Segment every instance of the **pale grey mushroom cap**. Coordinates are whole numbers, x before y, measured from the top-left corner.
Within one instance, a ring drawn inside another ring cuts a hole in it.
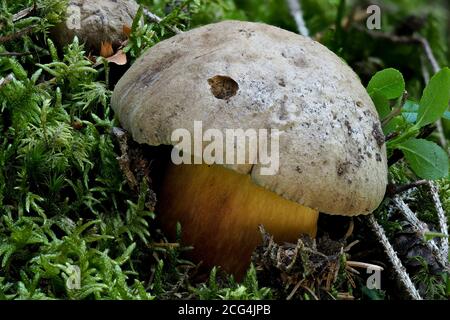
[[[72,42],[73,38],[77,36],[81,42],[86,43],[88,49],[99,50],[102,42],[109,42],[116,46],[120,45],[121,42],[127,39],[127,35],[123,31],[124,26],[131,27],[134,18],[139,8],[138,4],[133,0],[69,0],[66,16],[66,21],[59,24],[52,30],[52,34],[60,45],[64,45]],[[77,17],[78,13],[81,16]]]
[[[185,128],[193,132],[193,121],[203,121],[203,129],[280,129],[280,165],[277,175],[260,175],[260,165],[227,166],[232,169],[251,176],[255,183],[299,204],[330,214],[353,215],[370,213],[378,207],[384,196],[387,183],[387,163],[384,137],[375,107],[357,75],[338,57],[324,46],[308,38],[269,25],[245,22],[227,21],[205,26],[173,37],[156,45],[139,58],[117,84],[112,97],[112,106],[124,128],[130,131],[135,141],[153,146],[172,145],[171,134],[176,129]],[[215,84],[223,85],[229,90],[222,90]]]

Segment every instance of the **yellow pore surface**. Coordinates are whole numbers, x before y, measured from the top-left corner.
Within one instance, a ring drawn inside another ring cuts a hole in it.
[[[308,234],[314,238],[317,230],[318,211],[300,205],[295,202],[287,200],[274,193],[254,184],[249,175],[240,174],[219,165],[177,165],[169,164],[160,194],[158,196],[158,216],[166,232],[173,235],[176,223],[180,221],[182,228],[183,244],[195,246],[191,256],[194,260],[203,261],[203,265],[210,267],[216,265],[220,265],[227,271],[239,276],[244,273],[250,262],[251,255],[256,246],[261,243],[261,235],[258,229],[258,225],[262,224],[274,237],[276,241],[296,242],[301,233]]]

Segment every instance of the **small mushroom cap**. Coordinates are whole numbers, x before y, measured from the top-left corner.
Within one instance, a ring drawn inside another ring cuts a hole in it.
[[[229,129],[280,129],[279,170],[276,175],[260,175],[262,165],[225,165],[231,169],[251,176],[255,183],[299,204],[331,214],[354,215],[370,213],[378,207],[384,196],[387,183],[387,163],[384,139],[376,109],[357,75],[337,56],[322,45],[308,38],[265,24],[231,21],[227,21],[195,29],[162,42],[147,51],[127,72],[114,89],[112,106],[125,129],[129,131],[137,142],[152,145],[172,145],[171,135],[174,130],[185,127],[193,134],[194,121],[203,121],[203,131],[212,128],[222,130]]]
[[[66,21],[59,24],[52,30],[52,34],[60,45],[64,45],[71,42],[76,35],[81,42],[85,42],[88,49],[99,50],[102,42],[108,42],[115,46],[119,46],[122,41],[126,40],[127,36],[124,32],[124,26],[131,27],[134,18],[139,8],[138,4],[133,0],[69,0],[66,16]]]

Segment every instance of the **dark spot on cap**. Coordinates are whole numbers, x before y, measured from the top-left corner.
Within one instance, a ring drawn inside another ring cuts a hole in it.
[[[337,172],[338,176],[342,176],[347,173],[351,164],[350,162],[343,162],[339,163],[338,162],[337,168]]]
[[[379,162],[383,161],[382,160],[382,158],[380,154],[378,152],[376,155],[376,160]]]
[[[345,120],[344,123],[345,127],[346,125],[348,135],[352,135],[353,134],[353,130],[351,126],[349,121],[347,120]]]
[[[251,30],[240,29],[239,32],[241,34],[247,37],[248,38],[249,38],[255,35],[255,31]]]
[[[295,66],[299,68],[305,68],[307,65],[307,63],[304,58],[300,57],[296,57],[292,59],[294,66]]]
[[[378,123],[373,123],[373,127],[372,134],[376,141],[378,146],[381,147],[385,142],[385,137]]]
[[[332,112],[333,120],[336,120],[337,118],[337,114],[334,112]]]
[[[236,95],[239,89],[238,83],[230,77],[226,76],[217,75],[207,80],[211,87],[211,91],[214,96],[218,99],[227,100]]]

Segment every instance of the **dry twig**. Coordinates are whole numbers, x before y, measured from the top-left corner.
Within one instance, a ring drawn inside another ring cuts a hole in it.
[[[369,269],[369,268],[373,270],[382,271],[384,270],[383,267],[376,265],[363,262],[355,261],[348,261],[347,260],[346,265],[352,268],[358,268]]]
[[[147,9],[145,7],[143,10],[144,15],[151,21],[155,23],[159,24],[164,20],[158,16]],[[168,26],[170,30],[177,34],[179,34],[184,33],[180,30],[175,26]]]
[[[438,187],[435,183],[430,181],[429,184],[431,191],[432,198],[437,212],[439,223],[440,231],[444,236],[440,239],[441,244],[441,248],[439,250],[439,259],[445,268],[448,269],[448,260],[449,246],[447,217],[441,203],[439,195]]]
[[[15,22],[16,22],[28,16],[36,10],[36,4],[33,5],[33,6],[26,8],[13,15],[12,21]]]
[[[32,32],[37,26],[37,24],[33,24],[23,29],[13,33],[5,35],[0,37],[0,44],[3,43],[22,37]]]
[[[426,180],[419,180],[408,184],[400,185],[389,184],[387,188],[387,195],[392,197],[393,196],[397,195],[412,189],[430,183]]]
[[[304,20],[303,16],[303,12],[301,6],[300,0],[287,0],[287,2],[290,12],[296,23],[299,33],[304,36],[309,37],[309,31]]]
[[[400,211],[416,233],[420,235],[421,238],[425,238],[425,234],[429,232],[427,224],[419,220],[414,212],[411,210],[402,197],[396,196],[393,201],[396,206]],[[446,262],[447,258],[442,259],[441,255],[441,251],[435,241],[436,240],[425,241],[425,245],[438,257],[439,257],[438,261],[443,267],[447,264]]]
[[[413,283],[410,277],[391,244],[388,239],[382,227],[378,223],[373,215],[369,215],[368,218],[369,223],[379,240],[383,246],[398,276],[398,278],[404,285],[406,290],[411,297],[416,300],[423,300]]]
[[[119,143],[121,152],[121,156],[117,158],[120,167],[126,178],[130,188],[136,190],[138,187],[138,182],[130,168],[130,160],[128,154],[128,145],[127,143],[128,137],[126,132],[120,128],[114,127],[112,132],[117,139]]]
[[[28,52],[22,52],[24,53],[18,52],[0,52],[0,57],[3,56],[17,57],[21,56],[32,55],[32,53]]]

